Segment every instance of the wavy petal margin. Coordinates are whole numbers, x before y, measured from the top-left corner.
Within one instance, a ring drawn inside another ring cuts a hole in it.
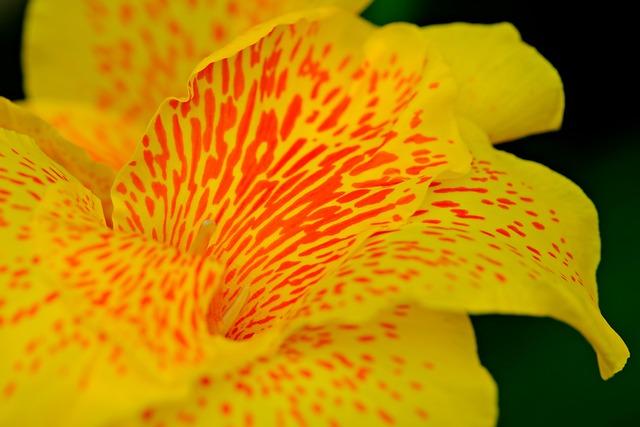
[[[416,301],[429,308],[454,312],[520,314],[552,317],[567,323],[582,333],[595,349],[602,378],[609,378],[623,367],[629,355],[627,347],[602,316],[598,307],[595,275],[600,251],[596,211],[584,193],[572,183],[542,166],[493,149],[485,134],[475,125],[467,122],[462,128],[465,140],[471,144],[474,157],[471,174],[464,178],[431,184],[431,189],[421,209],[415,213],[410,224],[393,231],[374,234],[345,262],[337,273],[314,287],[296,321],[318,324],[337,318],[356,321],[395,301]]]
[[[457,107],[460,114],[478,124],[488,135],[492,142],[497,143],[516,139],[529,135],[558,129],[561,125],[564,109],[564,94],[562,82],[557,71],[537,50],[523,42],[514,26],[508,23],[485,25],[462,23],[426,26],[422,31],[426,38],[438,46],[451,69],[459,88]]]

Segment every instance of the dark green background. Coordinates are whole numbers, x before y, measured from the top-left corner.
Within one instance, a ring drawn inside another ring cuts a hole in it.
[[[559,70],[565,85],[567,104],[564,129],[557,133],[527,138],[500,147],[522,157],[540,162],[569,177],[582,187],[599,208],[603,246],[599,280],[602,312],[628,344],[633,356],[624,370],[606,383],[599,378],[593,352],[579,334],[554,320],[500,316],[482,316],[474,318],[482,361],[492,373],[500,388],[500,426],[640,426],[640,367],[634,354],[640,355],[640,316],[636,311],[640,296],[639,264],[640,222],[640,123],[638,119],[638,68],[632,64],[639,54],[636,15],[623,1],[597,2],[596,6],[565,1],[447,0],[378,0],[364,14],[378,25],[394,21],[410,21],[421,25],[457,21],[488,23],[509,20],[519,28],[525,40],[540,50]],[[24,0],[0,0],[0,95],[15,99],[23,97],[19,62],[20,36]]]

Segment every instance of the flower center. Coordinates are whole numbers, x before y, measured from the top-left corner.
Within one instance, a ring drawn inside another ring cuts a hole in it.
[[[221,284],[215,294],[209,306],[207,317],[207,324],[209,333],[219,335],[225,335],[233,325],[246,301],[247,301],[249,292],[247,286],[240,286],[228,304],[225,304],[225,289],[222,287],[225,282],[226,271],[223,270],[221,276]],[[190,255],[202,257],[205,256],[209,246],[210,241],[216,230],[217,226],[213,221],[206,219],[201,224],[189,249]]]
[[[206,218],[200,226],[196,235],[196,236],[189,249],[190,253],[195,256],[204,256],[209,244],[209,242],[216,229],[216,224],[212,221]]]

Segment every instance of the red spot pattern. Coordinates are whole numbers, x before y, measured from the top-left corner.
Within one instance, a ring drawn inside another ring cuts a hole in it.
[[[423,336],[424,317],[445,315],[414,313],[409,305],[394,305],[408,299],[459,310],[523,312],[523,306],[490,305],[521,298],[523,285],[565,286],[571,296],[597,310],[592,261],[575,245],[574,212],[548,188],[537,188],[536,173],[521,175],[503,155],[477,155],[468,178],[446,182],[433,181],[442,171],[461,169],[465,159],[453,129],[431,126],[430,111],[449,106],[438,95],[421,95],[421,85],[434,94],[448,90],[446,76],[433,72],[430,58],[403,58],[393,42],[381,49],[382,31],[363,41],[363,51],[348,50],[333,39],[337,26],[307,21],[277,28],[252,45],[227,58],[206,65],[192,78],[187,101],[169,100],[153,120],[134,159],[121,172],[114,186],[115,230],[105,228],[99,203],[29,143],[5,145],[0,152],[0,235],[14,242],[36,242],[34,249],[20,244],[0,267],[4,298],[0,300],[0,330],[9,331],[13,345],[4,359],[14,361],[1,385],[3,399],[27,398],[40,381],[60,378],[71,384],[72,396],[99,383],[101,378],[131,379],[131,365],[142,360],[156,379],[175,376],[186,382],[199,372],[193,403],[178,407],[148,405],[139,414],[141,422],[191,424],[207,418],[254,426],[266,413],[276,424],[322,422],[339,426],[350,417],[376,424],[399,425],[432,419],[440,405],[429,384],[455,384],[436,376],[457,370],[441,358],[414,358],[412,351]],[[238,346],[284,317],[291,321],[278,349],[247,364],[221,375],[209,363],[213,330],[232,300],[248,288],[248,299],[227,334]],[[194,256],[189,253],[205,219],[217,225],[204,253]],[[466,317],[451,315],[433,330],[435,336],[453,324],[470,331]],[[118,17],[125,26],[135,21],[137,11],[128,3],[119,8]],[[97,32],[106,6],[96,0],[88,3],[93,9]],[[167,3],[147,2],[144,7],[150,16],[160,16]],[[475,356],[475,348],[451,348],[443,353]],[[473,342],[471,333],[464,340],[435,340],[438,346]],[[167,31],[180,40],[181,24],[170,20]],[[127,114],[133,118],[146,107],[133,104]],[[212,37],[222,39],[226,30],[215,24]],[[576,218],[591,233],[591,218]],[[147,48],[153,44],[150,34],[140,31]],[[253,410],[266,401],[273,412]],[[110,107],[109,94],[102,94],[102,107]],[[354,322],[323,324],[328,318]],[[234,4],[229,4],[228,13],[239,13]]]
[[[130,362],[144,356],[153,378],[174,372],[182,365],[187,367],[207,359],[211,345],[209,325],[217,320],[211,315],[211,304],[218,290],[219,267],[203,258],[180,253],[177,249],[160,244],[140,234],[117,233],[105,227],[101,203],[70,175],[42,153],[33,141],[26,137],[0,129],[0,239],[10,244],[0,246],[0,333],[11,345],[3,349],[0,371],[6,398],[32,399],[34,389],[57,390],[57,397],[64,400],[70,389],[72,395],[89,387],[99,391],[103,377],[126,377],[132,369]]]
[[[357,305],[357,315],[372,314],[393,301],[420,300],[429,307],[485,313],[494,312],[553,316],[574,326],[591,342],[598,353],[603,376],[618,369],[620,361],[611,355],[611,348],[621,349],[625,346],[604,320],[598,309],[595,276],[599,252],[597,242],[583,236],[597,236],[597,217],[592,205],[575,185],[542,167],[486,147],[477,154],[468,178],[431,183],[432,190],[409,224],[397,230],[374,234],[344,262],[336,273],[314,286],[299,313],[303,318],[319,323]],[[470,189],[475,191],[434,191],[443,188]]]
[[[217,420],[224,425],[250,426],[265,425],[315,425],[348,426],[357,421],[367,425],[419,425],[432,418],[436,424],[445,419],[456,423],[455,413],[440,414],[445,402],[466,409],[470,398],[476,407],[493,404],[490,381],[477,362],[466,363],[476,357],[474,349],[464,340],[454,339],[441,342],[441,336],[472,336],[469,320],[462,316],[431,313],[406,305],[388,307],[375,321],[365,322],[359,325],[336,323],[301,328],[289,336],[276,353],[259,359],[225,375],[205,375],[188,401],[172,407],[157,407],[141,413],[140,420],[151,426],[156,422],[179,425],[192,423],[198,425]],[[481,382],[489,387],[478,387],[469,395],[468,381]],[[467,374],[461,382],[452,378],[451,373],[464,369]],[[464,354],[470,357],[443,359],[444,354]],[[359,338],[364,334],[375,337],[364,343]],[[446,384],[448,392],[443,394],[440,384]],[[437,332],[423,334],[425,329]],[[420,354],[414,354],[418,344]]]
[[[534,183],[522,181],[515,167],[503,161],[503,154],[496,152],[496,165],[487,160],[474,160],[469,178],[447,182],[447,191],[436,191],[445,188],[443,183],[433,182],[431,186],[434,190],[428,196],[423,209],[415,213],[409,226],[373,236],[342,267],[335,276],[326,281],[334,287],[330,288],[322,283],[315,287],[302,313],[317,319],[319,314],[350,306],[370,299],[381,300],[395,296],[401,299],[417,285],[429,295],[436,294],[456,305],[455,290],[463,294],[472,289],[482,292],[497,284],[508,283],[512,280],[518,282],[523,275],[534,281],[546,281],[549,285],[558,286],[565,283],[575,288],[576,294],[595,304],[595,278],[582,276],[593,271],[586,270],[571,257],[572,243],[561,237],[571,230],[563,229],[557,213],[552,214],[547,206],[554,206],[554,202],[533,187]],[[534,224],[529,218],[534,211],[538,219],[547,223],[547,228]],[[452,188],[461,189],[465,196],[450,200]],[[563,210],[571,218],[575,212]],[[465,191],[475,184],[474,191]],[[507,194],[513,202],[507,204]],[[524,163],[514,166],[529,167]]]
[[[85,417],[98,424],[131,414],[131,398],[140,406],[173,397],[178,389],[189,386],[198,367],[224,371],[257,357],[266,350],[254,341],[233,346],[220,337],[212,337],[209,329],[219,318],[214,306],[219,290],[219,267],[210,260],[188,254],[139,234],[116,232],[105,227],[101,204],[70,175],[43,154],[32,140],[0,128],[0,239],[11,244],[0,246],[0,337],[10,345],[3,347],[0,368],[0,402],[3,419],[12,425],[45,425],[50,419],[67,420],[70,404],[80,405]],[[60,404],[25,414],[24,408],[32,403],[35,392]],[[115,391],[124,395],[130,392],[136,397],[110,400],[105,413],[105,396]]]
[[[75,320],[75,326],[97,326],[105,323],[109,325],[102,333],[105,338],[126,339],[131,345],[125,351],[147,352],[160,370],[201,362],[209,356],[207,349],[210,339],[210,325],[218,320],[210,305],[218,293],[220,270],[218,266],[204,258],[183,254],[174,248],[161,245],[139,234],[116,233],[105,229],[101,223],[85,221],[70,216],[67,221],[62,221],[53,209],[42,221],[41,239],[47,239],[47,249],[56,251],[55,261],[42,260],[55,281],[65,285],[59,289],[63,298],[74,301],[75,309],[80,314]]]
[[[499,152],[491,152],[487,150],[472,162],[472,174],[455,188],[465,188],[465,194],[456,198],[459,207],[441,205],[447,191],[441,191],[455,186],[454,182],[432,183],[433,192],[428,198],[431,208],[414,217],[412,221],[424,223],[424,232],[429,238],[444,242],[442,253],[433,252],[443,261],[456,259],[456,244],[476,244],[476,259],[465,259],[467,274],[458,274],[469,279],[476,288],[492,281],[486,276],[494,275],[499,281],[508,282],[513,273],[509,269],[514,264],[501,262],[504,257],[515,259],[521,268],[515,271],[519,275],[524,271],[533,280],[544,280],[556,284],[564,282],[579,288],[578,292],[596,304],[597,299],[594,272],[572,259],[570,251],[576,249],[575,240],[564,237],[574,233],[565,222],[574,222],[573,227],[595,226],[595,216],[593,208],[589,206],[577,213],[571,201],[563,200],[557,195],[560,191],[549,191],[547,182],[553,178],[547,171]],[[572,186],[557,176],[557,184],[559,188]],[[561,210],[566,219],[562,220],[554,208]],[[592,225],[580,218],[591,216]],[[579,198],[581,194],[572,188],[574,198]],[[592,255],[587,249],[583,256],[585,260]],[[439,219],[438,225],[430,222],[435,219]],[[589,204],[583,196],[583,204]]]
[[[81,372],[79,376],[74,369],[85,361],[86,349],[100,339],[96,334],[81,327],[80,312],[75,317],[68,308],[69,294],[60,281],[53,281],[51,287],[43,263],[53,254],[40,246],[41,224],[37,219],[53,199],[60,199],[53,213],[61,223],[73,218],[102,223],[102,210],[95,198],[64,170],[40,151],[36,144],[29,138],[0,129],[0,246],[0,335],[11,344],[3,347],[0,387],[4,388],[6,397],[12,399],[33,398],[34,390],[47,386],[46,381],[52,381],[51,374],[58,375],[59,379],[73,377],[74,386],[81,388],[86,387],[86,376]],[[70,357],[61,359],[57,357],[63,354]],[[118,370],[114,364],[113,375]]]
[[[427,122],[419,126],[415,124],[416,111],[436,110],[441,116],[449,107],[449,96],[418,93],[423,79],[445,78],[434,60],[425,67],[426,58],[401,57],[395,44],[386,39],[387,28],[372,33],[363,43],[387,44],[372,57],[361,50],[350,49],[334,37],[341,26],[363,25],[354,17],[342,17],[337,21],[302,22],[278,27],[252,45],[234,55],[204,66],[191,82],[191,97],[185,102],[169,101],[154,119],[140,151],[118,176],[114,194],[114,219],[117,229],[140,233],[184,250],[189,248],[205,218],[217,224],[206,253],[225,267],[224,295],[227,300],[245,286],[249,288],[249,298],[228,336],[241,339],[251,336],[291,312],[310,288],[353,249],[372,229],[393,227],[413,213],[427,189],[427,183],[437,174],[466,162],[461,145],[450,143],[456,131],[441,124],[436,135]],[[143,188],[134,177],[145,183]]]

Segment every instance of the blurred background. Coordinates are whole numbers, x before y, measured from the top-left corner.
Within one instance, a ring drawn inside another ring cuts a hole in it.
[[[542,163],[575,181],[591,198],[599,209],[602,238],[602,262],[598,273],[602,311],[629,346],[632,356],[624,370],[606,383],[599,378],[594,354],[583,338],[570,328],[553,320],[505,316],[479,316],[474,319],[481,359],[497,381],[500,392],[500,426],[623,426],[640,425],[640,268],[640,137],[638,67],[634,65],[638,52],[637,16],[629,2],[611,0],[593,4],[544,0],[377,0],[363,14],[377,25],[400,20],[422,25],[459,21],[486,23],[509,21],[516,25],[525,40],[535,47],[557,67],[564,81],[567,103],[563,130],[556,133],[532,137],[499,146],[521,157]],[[26,0],[0,0],[0,95],[15,100],[23,97],[20,63],[21,28]]]

